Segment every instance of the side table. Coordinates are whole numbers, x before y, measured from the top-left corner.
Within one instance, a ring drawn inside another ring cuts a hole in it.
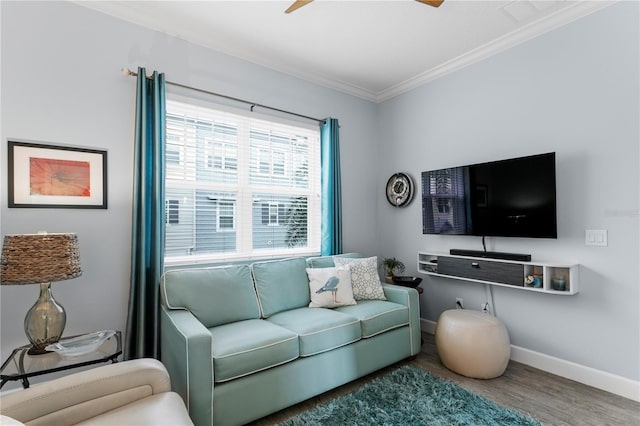
[[[55,352],[37,355],[31,355],[27,353],[31,345],[27,345],[16,348],[0,367],[0,389],[9,381],[22,381],[23,388],[28,388],[30,384],[28,378],[51,373],[110,361],[114,363],[118,362],[118,357],[122,354],[121,331],[117,332],[94,351],[83,355],[70,357],[62,356]],[[60,339],[61,344],[65,341],[80,336],[71,336]]]

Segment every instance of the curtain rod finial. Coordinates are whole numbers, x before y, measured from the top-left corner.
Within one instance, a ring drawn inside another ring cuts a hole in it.
[[[122,68],[121,71],[122,75],[125,76],[129,76],[133,74],[132,71],[127,68]]]

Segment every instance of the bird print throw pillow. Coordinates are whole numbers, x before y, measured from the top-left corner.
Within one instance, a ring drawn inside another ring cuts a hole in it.
[[[330,308],[348,305],[355,305],[356,301],[354,300],[351,281],[351,272],[349,266],[332,268],[306,268],[309,279],[310,293],[311,301],[308,307],[315,308],[321,307]]]

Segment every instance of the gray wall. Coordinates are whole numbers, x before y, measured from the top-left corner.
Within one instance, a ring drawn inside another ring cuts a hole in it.
[[[379,105],[333,91],[136,26],[69,3],[1,2],[2,46],[0,157],[0,198],[0,233],[75,232],[79,235],[84,276],[53,285],[55,295],[68,311],[67,335],[110,328],[124,330],[129,280],[135,79],[120,76],[119,68],[143,66],[165,72],[168,79],[317,117],[331,116],[340,118],[345,251],[400,257],[407,265],[407,274],[415,273],[416,253],[420,250],[446,251],[451,247],[480,248],[479,239],[467,237],[422,236],[419,199],[404,209],[392,209],[383,197],[386,180],[395,171],[408,171],[416,181],[423,170],[556,150],[558,157],[558,240],[489,238],[489,249],[530,253],[536,258],[582,263],[582,293],[573,297],[557,297],[495,287],[496,312],[504,320],[516,345],[638,380],[638,234],[638,5],[624,2]],[[8,209],[6,194],[6,139],[12,138],[109,149],[109,210]],[[5,359],[12,347],[26,343],[21,322],[37,295],[37,286],[1,287],[1,355]],[[433,320],[460,295],[469,307],[479,306],[485,295],[482,286],[428,279],[422,300],[423,318]],[[609,247],[599,248],[584,246],[584,229],[609,229]]]
[[[623,2],[381,104],[379,113],[382,140],[390,143],[382,148],[388,161],[381,164],[378,185],[381,189],[392,172],[407,170],[418,184],[421,171],[553,151],[557,152],[557,191],[558,239],[487,238],[488,250],[530,253],[534,260],[581,263],[581,293],[571,298],[493,287],[496,313],[505,322],[514,345],[636,380],[640,377],[639,326],[639,174],[639,15],[637,2]],[[416,252],[421,251],[447,252],[451,248],[482,249],[480,237],[421,235],[421,202],[419,194],[406,209],[393,209],[381,196],[378,203],[380,240],[387,242],[380,254],[398,257],[412,264],[408,273],[416,273]],[[423,283],[422,318],[434,321],[443,310],[455,307],[455,297],[463,297],[466,308],[478,309],[486,299],[485,286],[459,281],[427,278]],[[608,247],[585,246],[585,229],[608,229]]]

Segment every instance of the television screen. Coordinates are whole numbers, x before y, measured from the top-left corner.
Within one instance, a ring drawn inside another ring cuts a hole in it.
[[[422,172],[422,200],[423,234],[441,234],[549,238],[557,238],[556,203],[555,152],[537,155],[438,170]]]

